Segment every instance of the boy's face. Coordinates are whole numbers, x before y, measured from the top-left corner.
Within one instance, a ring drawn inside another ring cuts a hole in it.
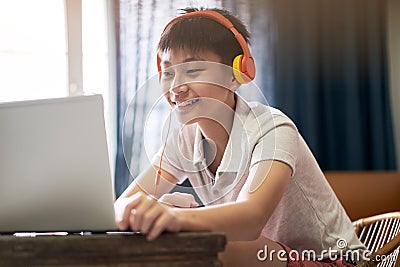
[[[235,106],[234,91],[238,87],[238,83],[234,79],[232,68],[220,63],[220,57],[211,51],[205,51],[194,53],[183,49],[179,50],[169,50],[161,54],[161,76],[160,80],[161,86],[167,100],[171,106],[178,115],[179,120],[183,123],[193,123],[205,118],[217,119],[216,114],[226,109],[233,111]]]

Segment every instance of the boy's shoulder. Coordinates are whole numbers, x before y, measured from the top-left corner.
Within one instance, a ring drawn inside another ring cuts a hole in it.
[[[247,105],[251,114],[259,119],[260,117],[269,118],[274,120],[278,119],[291,121],[291,119],[283,112],[277,108],[255,101],[250,101],[252,102],[246,102]]]
[[[244,102],[240,103],[245,105],[247,112],[245,112],[245,120],[247,125],[260,125],[263,130],[268,131],[281,125],[289,125],[295,129],[297,128],[294,122],[283,112],[277,108],[255,101],[249,102]]]
[[[256,101],[251,101],[253,102],[248,102],[248,105],[251,111],[256,115],[265,114],[267,113],[273,115],[278,115],[287,117],[282,111],[278,109],[268,105],[266,105]]]

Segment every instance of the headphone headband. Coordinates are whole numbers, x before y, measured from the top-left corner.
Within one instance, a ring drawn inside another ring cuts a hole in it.
[[[231,21],[221,14],[215,11],[211,10],[202,10],[198,11],[187,13],[174,18],[166,25],[163,31],[164,32],[170,25],[179,20],[196,17],[202,17],[209,18],[219,23],[231,31],[235,37],[243,51],[243,55],[240,55],[235,58],[233,62],[234,74],[238,81],[243,84],[248,82],[254,79],[255,75],[255,65],[253,57],[251,55],[250,50],[245,39],[238,31],[234,26]],[[161,64],[161,59],[157,55],[157,65],[159,72],[161,71],[160,62]]]

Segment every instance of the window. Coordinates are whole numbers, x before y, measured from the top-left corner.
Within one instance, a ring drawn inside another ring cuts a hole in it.
[[[65,96],[68,94],[67,83],[67,68],[65,23],[64,0],[16,0],[12,1],[0,1],[0,102],[50,97]]]
[[[98,93],[103,95],[105,106],[105,115],[111,163],[113,163],[114,152],[115,128],[113,121],[115,107],[113,94],[114,88],[110,84],[110,72],[108,32],[108,0],[16,0],[10,1],[0,0],[0,102],[57,97],[62,97],[74,94],[91,93]]]

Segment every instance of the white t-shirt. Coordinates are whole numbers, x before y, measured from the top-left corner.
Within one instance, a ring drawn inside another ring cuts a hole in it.
[[[212,145],[205,140],[196,124],[188,125],[180,129],[174,129],[167,142],[163,159],[162,168],[182,181],[188,178],[205,206],[237,201],[236,200],[248,176],[249,170],[255,163],[265,160],[276,160],[284,162],[292,168],[292,177],[282,198],[269,220],[262,231],[262,235],[272,240],[280,242],[299,252],[307,250],[315,251],[317,255],[323,254],[324,259],[328,257],[328,251],[322,250],[365,250],[364,245],[358,240],[350,220],[327,181],[310,150],[292,121],[280,111],[271,107],[255,102],[248,103],[236,94],[236,111],[229,140],[220,165],[217,170],[215,177],[207,168],[207,162],[212,156]],[[153,165],[158,165],[161,153],[159,153],[152,159]],[[206,156],[204,141],[208,144]],[[343,241],[346,245],[343,249]]]

